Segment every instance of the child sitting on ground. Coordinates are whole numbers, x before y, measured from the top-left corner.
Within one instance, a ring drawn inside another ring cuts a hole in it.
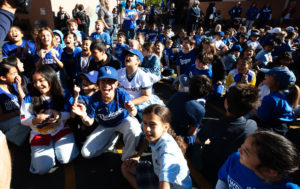
[[[170,128],[171,114],[167,107],[155,104],[147,107],[143,112],[143,130],[146,135],[146,138],[149,143],[152,150],[152,163],[148,161],[140,161],[140,155],[123,162],[121,169],[123,175],[131,185],[135,189],[142,187],[157,188],[192,188],[192,182],[189,173],[189,169],[186,161],[184,157],[185,149],[186,147],[181,137],[176,137]]]

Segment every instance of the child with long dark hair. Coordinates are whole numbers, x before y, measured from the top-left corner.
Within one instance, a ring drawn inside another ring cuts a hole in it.
[[[292,183],[288,177],[299,169],[299,154],[293,144],[289,140],[282,136],[270,131],[258,131],[248,137],[236,153],[232,154],[226,161],[219,171],[218,175],[219,179],[215,188],[217,189],[234,188],[258,188],[271,189],[277,188],[283,189],[287,188],[292,189],[300,188],[296,184]]]
[[[18,146],[22,145],[26,139],[29,133],[29,129],[25,127],[21,126],[19,117],[20,113],[20,105],[21,101],[25,95],[22,88],[21,83],[21,78],[18,74],[17,68],[10,64],[2,62],[0,65],[0,130],[5,134],[8,141]]]
[[[148,161],[139,161],[139,156],[125,161],[122,165],[122,174],[129,182],[133,188],[192,188],[192,184],[184,154],[186,149],[186,145],[181,137],[177,137],[173,130],[170,129],[171,115],[170,110],[165,106],[154,104],[147,107],[143,112],[143,130],[146,136],[146,139],[150,144],[152,151],[152,163]]]
[[[58,79],[55,71],[49,65],[41,65],[34,73],[32,77],[34,88],[31,93],[24,98],[21,108],[21,124],[31,127],[30,147],[31,145],[31,161],[30,172],[37,174],[46,174],[51,168],[55,166],[55,157],[61,164],[66,164],[73,160],[78,155],[78,151],[76,146],[74,137],[71,130],[68,125],[65,124],[70,116],[70,109],[71,105],[69,102],[70,99],[64,97],[62,86]]]

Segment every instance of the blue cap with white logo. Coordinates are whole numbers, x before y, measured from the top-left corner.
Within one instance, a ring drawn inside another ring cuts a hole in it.
[[[98,76],[98,80],[107,79],[111,79],[118,80],[118,74],[116,69],[112,67],[108,66],[103,66],[105,67],[101,67],[99,70]]]

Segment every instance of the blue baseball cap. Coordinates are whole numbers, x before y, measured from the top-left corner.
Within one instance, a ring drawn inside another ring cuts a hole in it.
[[[221,35],[219,36],[223,37],[225,36],[224,32],[217,32],[216,35]]]
[[[270,69],[265,69],[263,67],[260,71],[266,74],[272,75],[277,80],[283,85],[285,86],[289,86],[291,83],[295,83],[296,82],[296,78],[293,72],[289,70],[282,67],[277,67]]]
[[[253,36],[260,36],[260,35],[258,32],[254,32],[250,35]]]
[[[231,50],[234,51],[239,51],[239,52],[243,51],[242,47],[238,44],[236,44],[232,46]]]
[[[125,50],[123,51],[123,55],[126,56],[128,54],[133,54],[137,56],[140,60],[142,63],[143,61],[143,55],[139,50],[135,49],[128,49],[130,50]]]
[[[112,67],[108,66],[103,66],[105,67],[101,67],[99,70],[98,76],[98,80],[107,79],[111,79],[118,80],[118,74],[116,69]]]
[[[84,73],[80,74],[83,75],[92,83],[96,84],[97,83],[98,75],[98,71],[94,70],[92,71],[91,71],[87,73]]]

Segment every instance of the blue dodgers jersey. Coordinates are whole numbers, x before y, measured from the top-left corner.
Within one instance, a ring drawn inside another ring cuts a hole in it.
[[[115,95],[114,99],[110,103],[106,104],[101,100],[101,93],[99,92],[95,93],[90,99],[90,102],[87,108],[87,112],[88,116],[92,118],[96,118],[99,124],[105,127],[114,127],[118,126],[121,122],[129,116],[129,114],[125,107],[125,102],[131,101],[129,94],[123,89],[115,89]]]
[[[34,43],[30,41],[24,40],[23,39],[23,43],[20,46],[20,53],[18,56],[17,52],[18,46],[13,43],[9,42],[4,44],[2,48],[2,54],[3,58],[10,56],[16,56],[22,60],[26,58],[25,55],[24,50],[26,47],[26,43],[28,46],[28,54],[34,56],[36,52],[36,47]]]
[[[127,44],[123,44],[119,45],[117,43],[114,50],[115,54],[115,56],[121,63],[122,61],[122,67],[125,67],[124,62],[124,58],[125,58],[123,54],[123,52],[128,46]]]
[[[3,113],[8,113],[13,111],[18,110],[20,109],[20,105],[18,99],[19,95],[16,88],[16,86],[14,83],[13,87],[13,91],[10,93],[5,92],[7,91],[2,90],[1,86],[0,89],[0,105]]]
[[[145,35],[148,37],[148,41],[151,42],[155,42],[158,35],[158,31],[156,30],[149,30],[147,34]]]
[[[51,51],[49,51],[45,56],[45,58],[43,60],[43,64],[46,64],[52,67],[56,72],[60,70],[59,66],[58,65],[54,59],[53,59]],[[61,60],[61,55],[63,51],[62,47],[60,45],[56,47],[53,47],[54,51],[55,49],[55,54],[58,59]],[[37,51],[35,58],[35,63],[37,64],[40,58],[40,56],[38,52]]]
[[[93,32],[90,37],[94,40],[100,39],[101,40],[107,45],[111,45],[111,40],[109,35],[105,32],[103,32],[100,34],[96,32]]]
[[[176,62],[176,66],[180,66],[180,74],[186,73],[185,72],[189,66],[195,64],[196,56],[195,52],[193,50],[189,52],[190,53],[184,54],[181,50],[178,54],[178,56]]]
[[[212,72],[210,68],[206,69],[199,70],[198,67],[197,69],[195,64],[192,65],[186,70],[185,75],[186,75],[190,78],[194,77],[192,76],[201,75],[205,75],[211,79],[212,79],[213,75],[212,76]]]
[[[136,21],[126,20],[124,20],[123,25],[125,26],[122,26],[126,29],[135,29],[136,27]],[[135,9],[125,9],[125,17],[130,18],[130,19],[133,18],[134,18],[134,17],[137,13]]]
[[[64,65],[64,69],[65,69],[67,73],[70,78],[75,78],[80,71],[80,66],[77,61],[76,58],[82,51],[80,47],[75,47],[73,53],[68,53],[64,48],[64,50],[61,56],[61,61],[62,61]]]
[[[299,189],[299,186],[296,185],[292,183],[287,179],[282,179],[281,181],[269,183],[261,179],[251,170],[246,167],[240,163],[240,156],[239,152],[237,152],[233,154],[229,156],[229,157],[220,169],[218,174],[218,178],[227,184],[228,188],[231,189]]]

